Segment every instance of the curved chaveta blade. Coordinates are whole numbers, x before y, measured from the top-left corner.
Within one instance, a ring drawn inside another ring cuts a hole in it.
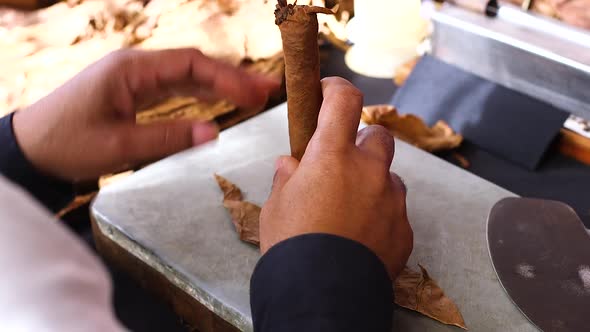
[[[491,211],[488,222],[488,243],[493,264],[500,281],[507,293],[528,319],[544,331],[590,331],[590,244],[590,237],[576,213],[567,205],[559,202],[524,198],[507,198],[497,203]]]

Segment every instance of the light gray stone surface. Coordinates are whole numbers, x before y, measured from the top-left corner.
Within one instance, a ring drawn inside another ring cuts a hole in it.
[[[259,204],[264,202],[269,192],[272,180],[274,160],[279,154],[288,154],[286,105],[282,105],[222,133],[217,142],[173,156],[144,169],[132,176],[102,190],[92,206],[92,213],[102,232],[154,268],[223,318],[244,331],[252,331],[249,303],[249,279],[259,257],[257,249],[239,241],[228,214],[221,205],[222,197],[212,173],[218,173],[239,185],[245,193],[246,199]],[[490,261],[486,239],[486,222],[489,211],[498,200],[513,194],[431,155],[401,142],[397,142],[395,162],[392,169],[403,177],[409,189],[408,198],[409,217],[415,232],[415,248],[410,261],[412,268],[417,263],[424,265],[445,291],[460,307],[470,331],[536,331],[512,303],[501,287]],[[397,309],[394,322],[399,331],[453,331],[457,328],[445,326],[407,310]]]

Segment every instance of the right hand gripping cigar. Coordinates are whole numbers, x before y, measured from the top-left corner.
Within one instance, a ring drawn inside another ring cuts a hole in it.
[[[289,136],[292,156],[300,161],[303,156],[307,146],[316,129],[320,108],[323,100],[320,79],[317,13],[334,14],[331,10],[322,7],[310,6],[288,5],[286,0],[279,0],[275,11],[276,23],[280,28],[283,44],[288,105]]]

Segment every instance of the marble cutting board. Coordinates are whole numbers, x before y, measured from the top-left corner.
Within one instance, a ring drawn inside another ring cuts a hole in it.
[[[156,270],[218,315],[243,331],[252,331],[252,323],[249,301],[249,278],[260,255],[256,248],[241,242],[234,231],[229,215],[222,206],[222,195],[213,177],[214,172],[220,174],[241,187],[247,200],[262,205],[270,191],[275,157],[289,152],[286,103],[226,131],[216,142],[175,155],[152,165],[101,191],[92,206],[91,212],[101,232]],[[486,239],[487,216],[493,205],[501,199],[515,195],[497,186],[403,142],[397,142],[395,159],[392,169],[403,177],[408,187],[408,212],[415,234],[415,248],[408,264],[415,269],[416,262],[424,265],[450,298],[456,301],[471,331],[536,331],[504,292],[491,265]],[[446,326],[407,310],[398,308],[393,321],[397,331],[457,331],[455,327]]]

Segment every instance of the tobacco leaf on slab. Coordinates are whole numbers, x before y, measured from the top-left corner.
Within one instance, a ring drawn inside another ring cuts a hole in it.
[[[420,272],[414,271],[406,267],[398,277],[395,282],[394,294],[395,296],[395,303],[400,306],[420,313],[426,316],[445,324],[467,329],[466,325],[457,305],[452,301],[429,275],[425,268],[419,265]]]
[[[232,221],[241,240],[259,246],[259,223],[261,207],[249,202],[243,201],[243,196],[241,190],[234,184],[225,178],[216,174],[214,176],[220,188],[224,194],[223,205],[230,213],[232,217]]]
[[[224,201],[243,201],[243,195],[240,189],[234,184],[225,178],[216,174],[214,176],[220,188],[224,194]]]
[[[232,221],[241,240],[259,246],[259,222],[261,210],[261,207],[249,202],[243,201],[224,200],[224,206],[230,213],[232,217]]]
[[[423,120],[416,116],[411,114],[399,115],[395,107],[388,105],[364,106],[362,114],[362,120],[370,125],[376,124],[386,127],[392,135],[396,137],[429,152],[434,152],[444,150],[450,150],[460,146],[463,140],[462,136],[454,132],[447,123],[443,121],[439,121],[432,127],[428,127]]]

